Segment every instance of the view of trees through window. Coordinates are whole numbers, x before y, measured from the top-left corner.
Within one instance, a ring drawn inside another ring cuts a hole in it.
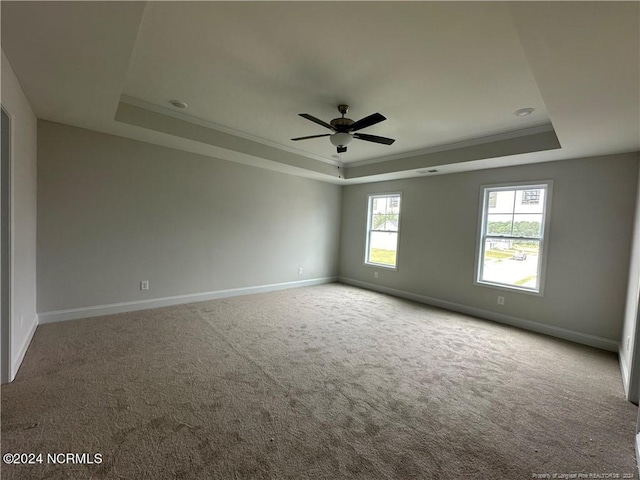
[[[538,187],[506,188],[485,189],[485,200],[483,212],[483,228],[480,248],[481,258],[478,281],[488,283],[539,291],[539,284],[541,243],[543,239],[543,230],[545,210],[546,186]]]
[[[400,205],[400,194],[390,194],[388,195],[373,195],[369,196],[369,210],[366,263],[384,266],[396,267],[397,261],[397,251]]]

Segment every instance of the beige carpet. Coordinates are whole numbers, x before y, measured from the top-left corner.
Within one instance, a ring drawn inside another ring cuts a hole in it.
[[[524,479],[534,478],[534,474],[611,473],[637,475],[633,443],[636,407],[624,400],[616,355],[344,285],[333,284],[40,326],[14,383],[2,388],[2,453],[13,452],[102,454],[102,464],[62,465],[43,464],[2,466],[2,479]]]

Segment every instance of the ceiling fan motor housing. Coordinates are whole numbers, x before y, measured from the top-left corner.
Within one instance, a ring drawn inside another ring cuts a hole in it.
[[[349,131],[349,127],[354,123],[354,120],[347,118],[341,117],[343,118],[336,118],[330,121],[331,126],[335,128],[336,131],[341,132],[347,132]]]

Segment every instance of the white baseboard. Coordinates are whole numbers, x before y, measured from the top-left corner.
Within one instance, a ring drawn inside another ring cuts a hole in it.
[[[199,302],[216,299],[250,294],[261,293],[292,288],[330,283],[337,281],[339,277],[324,277],[314,279],[231,289],[174,296],[145,300],[118,303],[38,313],[39,324],[43,324],[76,319],[120,313],[190,303]]]
[[[37,314],[32,317],[32,323],[29,328],[28,332],[16,354],[11,360],[11,368],[10,377],[9,381],[12,382],[15,378],[17,374],[28,348],[35,333],[37,327],[39,323],[38,315]]]
[[[614,352],[619,352],[619,343],[614,340],[536,322],[464,305],[452,302],[369,283],[346,277],[339,277],[339,282],[403,298],[485,319],[567,340]]]
[[[635,438],[636,456],[638,472],[640,476],[640,433],[636,433]]]

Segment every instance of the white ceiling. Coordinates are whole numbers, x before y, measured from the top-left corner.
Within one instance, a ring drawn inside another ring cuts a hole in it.
[[[378,111],[388,119],[361,132],[396,138],[395,144],[388,146],[355,140],[341,159],[352,183],[415,175],[417,169],[438,167],[441,173],[499,166],[640,150],[639,2],[60,2],[2,2],[2,47],[38,117],[221,158],[336,182],[335,151],[327,137],[293,143],[290,138],[329,132],[296,114],[305,112],[327,121],[338,116],[337,103],[351,104],[350,118],[355,120]],[[168,104],[170,99],[181,99],[191,106],[180,112]],[[515,117],[512,112],[523,107],[536,108],[530,117]]]

